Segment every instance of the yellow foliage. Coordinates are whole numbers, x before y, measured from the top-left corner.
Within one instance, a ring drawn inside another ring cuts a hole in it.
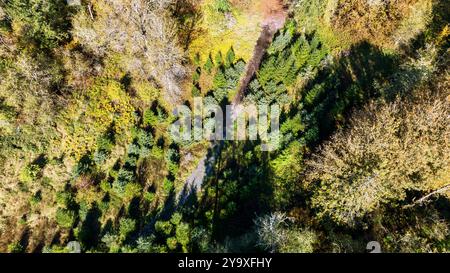
[[[440,46],[450,35],[450,26],[448,25],[446,25],[443,29],[438,36],[436,43]]]
[[[430,23],[432,16],[432,0],[421,0],[411,5],[409,13],[407,17],[401,22],[399,27],[395,31],[393,35],[393,42],[395,46],[403,45],[407,45],[410,41],[426,29],[427,25]]]
[[[327,12],[328,23],[333,29],[333,31],[347,36],[354,43],[367,40],[371,43],[388,49],[392,49],[398,46],[406,43],[424,30],[431,15],[431,11],[432,5],[431,0],[407,0],[389,1],[373,0],[369,1],[361,0],[333,0],[328,2]]]
[[[132,88],[136,91],[137,99],[138,97],[140,103],[142,103],[145,108],[148,108],[154,101],[158,100],[158,99],[160,95],[160,90],[159,90],[153,85],[150,82],[146,81],[139,81],[137,82],[133,82],[132,84]]]
[[[205,94],[213,88],[213,76],[214,72],[213,72],[209,74],[207,73],[201,73],[199,80],[199,85],[201,90],[203,94]]]
[[[111,125],[113,122],[113,129],[118,135],[127,134],[127,130],[131,127],[134,121],[133,114],[133,108],[130,102],[130,99],[123,89],[120,83],[113,81],[108,81],[100,83],[93,88],[87,113],[87,116],[94,118],[94,127],[103,127]]]
[[[96,148],[96,144],[97,138],[107,131],[111,127],[115,134],[120,137],[118,140],[126,141],[130,136],[130,129],[134,122],[134,109],[131,104],[131,100],[119,82],[112,80],[98,79],[94,85],[88,92],[82,101],[77,101],[69,107],[65,114],[66,120],[66,126],[65,130],[67,134],[63,141],[64,151],[78,159],[88,151],[91,151]],[[86,107],[82,107],[84,101],[89,101]]]
[[[294,18],[297,23],[298,31],[302,33],[315,33],[321,41],[333,51],[339,51],[351,47],[351,39],[348,34],[334,31],[330,22],[333,10],[337,0],[324,1],[322,0],[310,0],[308,1],[304,1],[300,4],[295,6],[294,11]]]

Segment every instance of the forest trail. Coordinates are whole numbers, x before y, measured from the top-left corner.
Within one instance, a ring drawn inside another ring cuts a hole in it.
[[[240,81],[238,92],[234,98],[232,104],[234,106],[240,104],[245,96],[245,92],[250,82],[261,64],[263,58],[273,39],[275,34],[284,26],[288,15],[287,11],[281,0],[266,0],[261,3],[260,9],[263,15],[262,30],[259,38],[254,49],[253,57],[248,63],[244,74]],[[214,165],[215,159],[214,155],[208,157],[207,155],[200,160],[196,168],[191,174],[185,182],[183,189],[178,195],[178,206],[182,205],[190,198],[188,197],[200,190],[206,175],[210,172]],[[211,145],[211,151],[215,151],[222,146],[215,143]],[[234,117],[237,113],[233,113]]]

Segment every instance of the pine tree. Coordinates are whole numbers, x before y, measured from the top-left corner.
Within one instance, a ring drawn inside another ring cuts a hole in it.
[[[209,73],[211,73],[212,69],[214,66],[214,64],[212,60],[211,55],[209,55],[204,66],[204,69]]]
[[[215,76],[214,75],[213,83],[213,87],[214,89],[218,89],[225,88],[227,85],[227,81],[223,72],[221,69],[218,69],[218,70]]]
[[[215,63],[217,67],[219,67],[223,64],[223,60],[222,53],[219,51],[218,51],[215,57]]]
[[[226,55],[225,63],[225,67],[227,67],[227,68],[233,65],[233,64],[235,60],[235,53],[233,47],[231,47],[228,51]]]
[[[264,62],[258,73],[258,80],[261,85],[264,86],[266,85],[268,81],[270,81],[273,77],[273,75],[277,72],[277,68],[275,64],[276,60],[274,56],[270,56],[268,60]]]

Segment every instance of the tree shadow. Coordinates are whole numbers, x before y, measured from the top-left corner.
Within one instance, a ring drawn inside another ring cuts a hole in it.
[[[314,145],[325,139],[338,127],[344,125],[346,118],[352,108],[363,104],[372,98],[378,97],[382,95],[376,87],[376,82],[386,82],[392,74],[399,66],[398,60],[395,56],[384,53],[381,49],[366,42],[361,42],[342,54],[339,59],[332,64],[321,69],[317,74],[315,78],[309,81],[302,93],[302,98],[299,104],[299,111],[303,113],[303,120],[307,122],[307,127],[304,133],[304,137],[307,143]]]
[[[48,162],[48,161],[45,154],[40,154],[37,158],[33,160],[32,165],[36,165],[40,167],[41,169],[45,167]]]
[[[104,237],[107,234],[113,232],[114,228],[113,223],[111,219],[108,219],[107,221],[102,228],[100,235],[100,238]]]
[[[401,46],[402,50],[410,55],[414,54],[415,50],[422,48],[432,39],[436,38],[443,31],[445,27],[450,25],[450,2],[445,0],[437,0],[432,2],[432,18],[429,22],[425,30],[418,35],[408,44]],[[447,36],[442,42],[439,49],[439,55],[444,54],[446,50],[450,47],[450,36]]]
[[[217,242],[221,242],[227,237],[234,237],[239,236],[247,232],[253,225],[253,220],[255,216],[266,212],[270,209],[273,196],[273,190],[267,178],[269,173],[268,160],[268,153],[259,151],[257,147],[259,143],[255,141],[236,142],[226,141],[222,141],[210,149],[206,161],[206,171],[207,175],[202,186],[202,194],[195,212],[195,219],[198,219],[199,225],[211,232],[211,240]]]
[[[140,221],[142,218],[142,212],[140,206],[141,202],[141,198],[139,197],[134,197],[130,202],[130,203],[127,210],[128,212],[128,216],[131,218],[136,220],[138,224],[138,226],[140,225]]]
[[[101,216],[101,212],[97,206],[93,205],[88,211],[85,219],[82,223],[79,231],[78,238],[82,244],[85,249],[90,249],[98,245],[100,237],[101,228],[101,224],[99,220]]]
[[[29,227],[25,227],[25,228],[22,232],[19,242],[20,246],[22,246],[24,250],[28,247],[30,241],[31,229],[30,231]]]

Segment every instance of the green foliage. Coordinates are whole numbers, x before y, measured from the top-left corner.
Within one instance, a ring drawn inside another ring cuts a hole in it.
[[[316,69],[329,52],[322,44],[317,36],[313,35],[297,34],[295,31],[295,23],[290,22],[281,33],[276,36],[274,41],[268,51],[268,56],[264,59],[255,79],[250,84],[247,100],[262,103],[272,104],[273,103],[284,104],[289,102],[287,95],[287,89],[295,84],[299,77]]]
[[[94,166],[91,156],[88,154],[86,154],[79,160],[77,164],[73,170],[73,175],[75,179],[81,175],[91,172]]]
[[[97,141],[97,148],[94,154],[93,155],[93,159],[94,163],[98,166],[101,166],[107,159],[111,151],[114,146],[114,135],[111,133],[105,135],[100,137]]]
[[[201,57],[199,53],[196,53],[194,57],[194,60],[193,61],[196,66],[200,66],[201,64]]]
[[[225,65],[226,69],[227,68],[233,65],[236,57],[235,54],[233,47],[231,47],[226,54],[225,61],[224,65]]]
[[[199,83],[201,73],[201,69],[199,68],[197,68],[193,73],[192,78],[194,86]]]
[[[295,253],[312,253],[318,240],[318,237],[316,233],[312,231],[299,229],[292,225],[289,218],[283,213],[276,212],[269,215],[259,217],[255,220],[258,244],[260,246],[264,249],[274,252]]]
[[[144,194],[144,198],[147,202],[152,203],[154,201],[155,197],[155,193],[151,192],[145,192]]]
[[[240,61],[227,67],[227,65],[223,63],[217,67],[216,73],[214,75],[212,85],[212,90],[208,93],[213,95],[214,99],[215,100],[210,102],[215,104],[222,103],[228,96],[232,92],[238,87],[239,81],[241,76],[245,69],[245,63],[242,61]],[[205,102],[208,106],[209,100],[208,96]],[[231,48],[229,54],[231,54],[232,50]],[[231,61],[233,58],[229,56]]]
[[[155,224],[155,229],[158,234],[160,238],[167,246],[170,251],[179,251],[180,246],[183,252],[187,252],[187,249],[190,242],[190,230],[189,225],[182,221],[182,214],[176,211],[172,216],[169,221],[157,221]]]
[[[42,200],[42,196],[41,191],[39,191],[34,194],[33,195],[30,199],[30,203],[32,206],[36,206],[39,205],[39,204]]]
[[[120,218],[119,229],[119,233],[120,237],[122,240],[126,240],[129,236],[129,235],[135,231],[136,227],[136,221],[133,219],[126,218],[122,218],[121,220]]]
[[[76,218],[75,212],[71,210],[67,209],[59,208],[58,209],[56,213],[56,221],[60,227],[65,228],[72,228],[75,222]]]
[[[379,222],[375,226],[382,225],[385,229],[380,229],[376,236],[381,239],[383,249],[387,252],[416,253],[448,252],[449,247],[449,235],[450,227],[438,212],[435,206],[429,205],[428,207],[420,208],[414,208],[404,211],[394,210],[391,217],[382,217],[382,215],[377,216]]]
[[[434,94],[447,93],[449,32],[446,1],[393,1],[365,9],[370,1],[339,0],[335,1],[309,0],[292,6],[287,23],[275,36],[245,91],[245,102],[282,104],[281,125],[282,138],[278,149],[270,152],[261,151],[261,141],[216,142],[209,148],[203,143],[173,143],[166,130],[174,118],[169,112],[187,94],[204,97],[205,104],[230,104],[237,91],[247,64],[241,59],[249,60],[263,24],[281,19],[270,1],[209,0],[201,4],[196,1],[164,1],[168,4],[147,6],[147,1],[93,1],[88,9],[86,0],[81,7],[69,7],[64,0],[0,0],[0,200],[2,228],[8,231],[0,239],[0,251],[18,252],[42,250],[46,252],[67,252],[65,247],[52,239],[53,234],[61,233],[61,244],[73,239],[79,241],[86,252],[127,252],[134,253],[171,252],[364,252],[368,237],[381,243],[384,252],[448,252],[450,245],[448,205],[448,158],[447,137],[448,98],[430,99],[424,89]],[[355,123],[348,120],[364,105],[395,103],[398,99],[415,111],[404,111],[395,118],[379,117],[379,112],[390,113],[389,109],[369,111]],[[196,192],[186,181],[204,155],[206,165],[201,187]],[[432,107],[409,104],[419,97],[433,103]],[[184,52],[194,52],[191,68]],[[389,37],[396,39],[395,44],[386,51]],[[207,119],[204,128],[210,128],[214,119]],[[432,197],[421,203],[420,198],[430,193]],[[184,79],[192,68],[192,80]],[[367,42],[353,43],[367,37]]]
[[[142,191],[142,187],[140,184],[136,183],[130,183],[125,186],[124,195],[123,193],[124,200],[130,200],[135,197],[140,195]]]
[[[168,221],[157,221],[155,224],[155,230],[159,233],[164,236],[168,236],[172,233],[173,229],[173,225]]]
[[[134,173],[131,171],[124,169],[120,169],[118,173],[118,175],[113,184],[113,188],[119,193],[123,193],[127,184],[132,182],[134,179]]]
[[[226,87],[227,83],[227,81],[223,72],[219,69],[214,77],[213,82],[213,88],[217,90],[217,89],[221,89]]]
[[[19,178],[22,182],[29,183],[33,182],[36,178],[37,179],[41,171],[41,169],[39,165],[34,164],[30,164],[25,167],[22,170],[20,174]]]
[[[7,247],[7,251],[10,253],[23,253],[25,249],[24,248],[21,244],[20,242],[16,242],[9,244]]]
[[[176,238],[178,243],[181,244],[182,247],[184,252],[187,252],[187,247],[190,242],[190,229],[188,224],[184,223],[178,223],[176,227]]]
[[[313,253],[315,245],[318,243],[319,239],[317,235],[314,231],[308,230],[300,230],[292,229],[287,231],[286,236],[286,240],[280,249],[280,253]]]
[[[192,88],[191,93],[192,97],[197,97],[201,96],[201,92],[199,88],[198,87],[194,85]]]
[[[180,161],[180,157],[179,150],[175,147],[171,147],[169,148],[168,148],[165,155],[167,164],[169,165],[169,169],[177,169]],[[172,173],[175,174],[176,172],[176,171]]]
[[[168,194],[174,189],[174,185],[173,181],[169,180],[168,178],[164,178],[163,184],[163,188],[165,193]]]
[[[169,237],[168,239],[167,237],[166,243],[170,251],[171,250],[173,251],[176,250],[178,244],[177,239],[178,238],[173,237]]]
[[[69,36],[68,31],[70,25],[69,14],[64,0],[11,0],[5,6],[5,11],[14,23],[20,29],[18,34],[21,40],[21,44],[26,47],[28,43],[34,44],[41,49],[52,49],[56,47],[62,42],[66,41]]]
[[[293,38],[294,32],[295,29],[289,26],[284,29],[284,31],[279,34],[274,40],[270,46],[268,50],[268,54],[274,54],[278,52],[282,52],[291,42]]]
[[[331,143],[327,143],[311,165],[310,179],[321,182],[313,199],[313,203],[320,211],[319,215],[329,217],[338,223],[350,226],[358,226],[364,217],[384,205],[406,199],[408,190],[419,189],[431,191],[446,185],[446,166],[439,163],[447,161],[446,157],[448,146],[439,138],[445,130],[445,120],[440,117],[445,116],[447,106],[441,104],[443,97],[433,95],[424,99],[420,98],[412,102],[396,102],[389,104],[375,105],[371,102],[364,110],[355,114],[354,118],[350,120],[348,132],[341,131],[337,132]],[[429,156],[425,160],[422,155],[422,149],[429,149]],[[422,96],[426,95],[430,91],[422,91]],[[430,116],[436,117],[431,122]]]
[[[215,57],[214,62],[217,67],[221,66],[223,63],[223,59],[222,54],[219,50],[219,53],[218,51]]]
[[[110,253],[116,253],[120,252],[121,248],[121,241],[119,237],[119,236],[113,234],[107,233],[102,239],[102,241],[105,245]]]
[[[170,220],[170,224],[171,223],[176,226],[177,225],[179,225],[180,224],[182,219],[182,215],[179,213],[177,212],[173,214]]]
[[[56,193],[56,201],[59,206],[63,208],[66,208],[70,206],[74,200],[73,201],[73,197],[71,193],[66,191],[64,191]]]
[[[212,60],[211,55],[209,55],[205,63],[203,68],[209,73],[211,73],[212,69],[214,66],[214,64]]]
[[[218,11],[223,13],[230,12],[231,10],[231,5],[229,1],[230,0],[214,0],[214,8]]]

